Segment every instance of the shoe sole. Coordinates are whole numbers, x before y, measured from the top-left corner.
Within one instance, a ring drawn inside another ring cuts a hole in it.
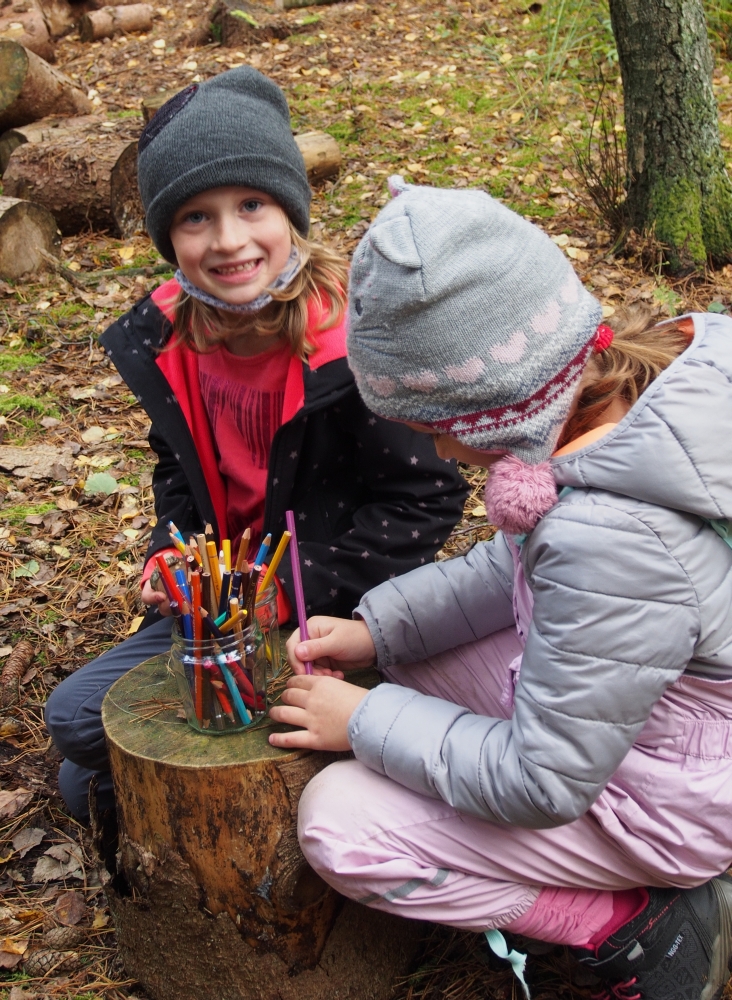
[[[713,943],[709,979],[700,996],[700,1000],[719,1000],[730,977],[730,965],[732,965],[732,877],[724,875],[710,881],[717,901],[719,913],[719,932]]]

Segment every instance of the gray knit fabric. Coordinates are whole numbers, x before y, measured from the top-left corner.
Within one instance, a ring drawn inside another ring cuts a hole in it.
[[[303,159],[291,132],[289,110],[284,95],[277,85],[253,68],[246,66],[225,72],[199,85],[192,85],[162,106],[144,130],[139,142],[138,181],[146,216],[147,229],[158,250],[168,261],[175,262],[175,254],[169,236],[171,221],[178,208],[193,195],[216,187],[234,185],[249,186],[269,194],[280,204],[299,232],[306,236],[309,231],[310,188]]]
[[[509,451],[528,463],[538,463],[551,455],[591,348],[602,314],[600,304],[585,290],[565,256],[543,232],[483,192],[448,190],[407,185],[398,177],[389,181],[397,195],[379,214],[355,252],[351,271],[348,358],[367,406],[384,417],[426,423],[474,448],[490,451]]]

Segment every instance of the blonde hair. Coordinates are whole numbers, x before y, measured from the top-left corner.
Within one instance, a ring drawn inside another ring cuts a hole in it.
[[[340,321],[346,308],[348,271],[345,261],[333,251],[320,244],[303,238],[287,219],[293,245],[299,250],[303,263],[301,269],[286,288],[270,292],[273,302],[256,314],[246,315],[225,312],[189,296],[181,289],[173,305],[173,324],[176,334],[169,347],[183,345],[199,353],[206,353],[216,349],[230,335],[243,329],[256,336],[271,336],[278,334],[285,340],[294,355],[303,360],[316,349],[308,340],[308,301],[315,297],[327,310],[318,329],[331,327]]]
[[[583,375],[576,409],[565,425],[560,444],[566,444],[587,431],[599,418],[614,398],[620,398],[632,406],[649,385],[688,347],[693,337],[693,324],[691,320],[659,322],[648,307],[636,305],[625,310],[612,320],[614,337],[609,347],[591,357]]]

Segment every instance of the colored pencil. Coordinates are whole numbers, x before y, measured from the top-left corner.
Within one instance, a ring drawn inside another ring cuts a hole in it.
[[[291,535],[290,554],[298,620],[301,641],[307,641],[309,637],[307,626],[307,618],[301,572],[294,513],[291,509],[285,513],[287,528]],[[305,661],[304,666],[306,674],[313,674],[313,665],[311,661]]]
[[[264,592],[269,586],[273,580],[280,562],[286,550],[292,536],[289,531],[284,531],[282,536],[268,567],[264,577],[258,587],[258,596]]]
[[[250,528],[246,528],[241,537],[235,568],[236,571],[241,572],[247,554],[250,541],[251,532]]]

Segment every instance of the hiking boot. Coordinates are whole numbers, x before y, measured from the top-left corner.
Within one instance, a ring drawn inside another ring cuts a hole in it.
[[[592,997],[595,1000],[719,1000],[729,976],[728,963],[732,954],[732,877],[722,875],[698,887],[685,890],[648,888],[649,899],[643,910],[595,948],[571,948],[575,957],[603,980],[605,989]]]

